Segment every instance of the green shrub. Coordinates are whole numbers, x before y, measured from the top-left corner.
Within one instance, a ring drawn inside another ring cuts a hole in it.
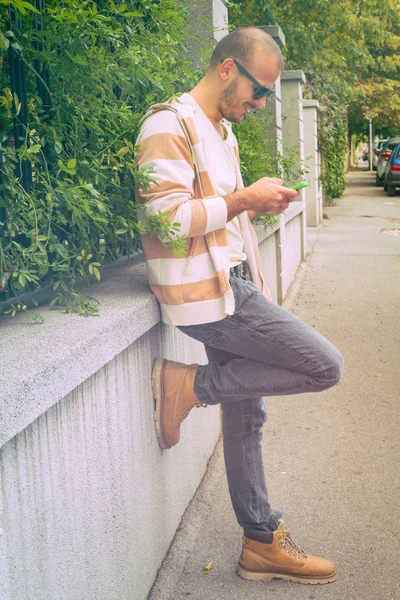
[[[136,252],[140,246],[134,199],[134,184],[144,187],[149,181],[149,175],[136,173],[133,157],[139,119],[150,104],[163,101],[183,89],[192,87],[198,77],[185,53],[185,39],[187,35],[187,17],[184,3],[173,0],[115,2],[111,0],[101,2],[58,0],[47,4],[44,16],[44,31],[38,32],[32,28],[32,11],[20,12],[21,29],[6,33],[8,26],[2,13],[0,24],[3,35],[0,39],[0,142],[2,185],[2,206],[6,213],[5,228],[0,243],[0,286],[5,284],[11,297],[49,282],[59,294],[52,302],[59,305],[69,297],[78,278],[100,277],[99,266],[116,258]],[[28,118],[20,148],[16,149],[13,137],[13,120],[21,115],[21,100],[11,95],[7,45],[13,44],[13,52],[21,57],[26,71]],[[48,69],[51,106],[47,108],[37,90],[38,66]],[[16,175],[16,165],[25,160],[31,162],[33,173],[31,189],[27,193]],[[37,50],[37,41],[41,42],[43,49]],[[20,0],[14,0],[12,4],[21,6]]]
[[[321,173],[320,177],[324,196],[328,199],[341,198],[345,189],[345,160],[347,149],[347,127],[341,114],[338,110],[331,112],[328,119],[325,119],[319,133],[319,148],[321,152]]]
[[[80,314],[97,314],[98,308],[94,299],[86,298],[74,289],[76,280],[100,278],[100,265],[139,251],[141,224],[137,222],[134,197],[135,185],[146,188],[151,180],[151,173],[137,173],[133,159],[139,120],[150,105],[190,89],[196,84],[202,73],[194,69],[186,51],[190,40],[186,2],[179,0],[141,0],[121,2],[110,0],[55,0],[46,3],[43,32],[33,29],[33,5],[23,0],[0,0],[0,5],[18,7],[21,29],[7,23],[5,10],[0,13],[0,216],[3,209],[6,214],[3,235],[0,228],[0,300],[16,298],[16,303],[8,312],[26,308],[17,297],[40,286],[49,285],[57,292],[51,304],[62,305],[72,301]],[[239,140],[242,169],[246,186],[263,176],[281,176],[283,162],[274,159],[267,133],[269,114],[259,112],[233,128]],[[22,100],[10,93],[9,45],[23,63],[26,73],[27,99],[27,123],[19,146],[13,138],[14,119],[20,122],[23,111]],[[32,183],[28,192],[23,188],[17,167],[25,161],[32,166]],[[166,232],[168,224],[163,216],[149,224],[151,233]],[[179,232],[170,230],[169,247],[179,254],[180,247]],[[200,40],[203,46],[201,65],[205,65],[211,49]],[[259,221],[269,224],[277,222],[274,215],[263,215]],[[49,94],[50,104],[46,105],[37,82]],[[43,68],[50,74],[48,86]]]

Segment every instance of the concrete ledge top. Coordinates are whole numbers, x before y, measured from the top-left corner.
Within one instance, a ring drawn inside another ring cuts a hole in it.
[[[253,224],[257,237],[258,243],[260,244],[266,239],[274,234],[280,227],[280,220],[273,226],[271,226],[261,223],[254,222]]]
[[[294,200],[289,206],[286,212],[281,215],[285,222],[286,223],[292,220],[300,214],[306,210],[306,202],[302,200]],[[272,227],[259,223],[255,222],[254,224],[257,237],[259,244],[276,232],[280,227],[280,221],[278,221],[277,224]]]
[[[305,82],[306,84],[306,78],[304,72],[301,70],[290,70],[286,71],[281,72],[281,80],[284,80],[289,81],[287,80],[299,81],[304,84]]]
[[[65,314],[48,306],[39,306],[33,312],[43,315],[44,324],[34,323],[29,313],[1,319],[0,353],[1,359],[0,382],[0,447],[112,359],[160,321],[159,306],[148,285],[145,266],[141,256],[131,260],[125,260],[107,273],[101,282],[92,284],[85,290],[100,301],[100,317],[85,318],[75,314]]]
[[[154,326],[160,322],[159,306],[148,285],[146,270],[142,255],[132,259],[124,259],[104,270],[101,281],[92,284],[83,290],[100,301],[100,316],[85,318],[74,313],[66,314],[48,306],[39,306],[30,313],[20,313],[13,317],[3,317],[0,322],[1,333],[0,340],[1,367],[0,372],[0,447],[30,424],[89,377],[95,373]],[[284,216],[286,222],[292,219],[305,209],[305,202],[295,201],[290,206]],[[272,235],[280,226],[280,222],[273,228],[255,224],[259,243]],[[32,320],[32,313],[40,313],[45,320],[41,325]]]
[[[281,28],[277,25],[269,25],[267,26],[257,26],[261,29],[270,35],[275,41],[279,46],[282,49],[285,45],[285,36]]]
[[[310,108],[314,107],[318,109],[319,109],[320,105],[318,100],[312,99],[305,99],[307,100],[303,100],[303,108]]]

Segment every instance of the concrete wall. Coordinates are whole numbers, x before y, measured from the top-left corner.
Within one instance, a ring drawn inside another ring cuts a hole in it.
[[[156,355],[180,361],[201,363],[207,361],[202,346],[174,329],[161,324],[158,306],[148,287],[144,266],[140,257],[109,270],[88,292],[101,301],[100,319],[86,319],[72,314],[65,315],[46,307],[38,309],[46,321],[41,325],[33,325],[28,315],[21,314],[2,322],[0,392],[0,600],[145,600],[186,508],[202,478],[220,432],[220,415],[218,406],[194,410],[183,424],[180,444],[164,453],[159,449],[154,430],[151,388],[151,366]],[[274,301],[281,303],[305,254],[305,201],[295,201],[273,229],[256,224],[264,276]],[[297,72],[286,77],[282,86],[282,110],[286,119],[281,119],[281,87],[277,81],[277,97],[273,105],[277,152],[284,146],[298,145],[300,160],[304,159],[302,126],[301,81]],[[225,33],[212,28],[223,28],[227,14],[226,5],[222,0],[190,1],[189,6],[197,39],[189,48],[195,62],[199,48],[195,43],[206,40],[212,45]]]
[[[218,406],[194,410],[182,429],[182,442],[167,452],[161,452],[154,433],[153,402],[151,394],[151,365],[157,355],[181,361],[206,363],[203,347],[175,329],[158,323],[154,327],[149,312],[142,311],[138,318],[148,322],[149,330],[66,395],[54,404],[2,447],[0,454],[1,485],[0,489],[1,507],[0,525],[4,532],[0,558],[6,585],[0,583],[1,600],[137,600],[146,598],[186,508],[201,480],[220,432],[220,416]],[[49,329],[34,328],[29,338],[16,335],[13,357],[16,370],[24,370],[17,356],[26,356],[26,350],[33,356],[39,371],[42,352],[53,351],[56,361],[62,360],[54,347],[56,337],[63,337],[68,329],[85,328],[86,319],[58,314],[53,335],[48,338]],[[25,332],[32,327],[22,315],[5,332],[6,337],[19,328]],[[110,325],[110,299],[106,290],[101,320],[104,326]],[[31,383],[21,378],[21,385],[29,389]],[[49,309],[40,309],[46,321]],[[54,365],[53,372],[60,372],[60,365]],[[23,343],[27,349],[21,353],[19,345]],[[136,266],[133,275],[139,275],[140,267]],[[154,303],[148,292],[149,307]]]
[[[303,213],[299,212],[297,218],[287,221],[287,215],[285,218],[285,242],[283,247],[282,276],[282,299],[284,298],[291,284],[295,277],[297,269],[302,259],[302,243],[303,245],[302,219]],[[299,203],[298,210],[301,211],[303,203]]]
[[[262,225],[254,224],[257,235],[262,263],[262,270],[264,278],[270,290],[274,302],[281,304],[294,278],[300,263],[305,258],[307,242],[306,237],[305,213],[306,207],[304,201],[299,200],[292,203],[285,214],[280,215],[279,222],[272,229]]]
[[[282,99],[282,121],[283,143],[283,153],[284,157],[294,158],[288,153],[288,149],[292,150],[298,162],[299,168],[303,168],[305,163],[304,144],[303,100],[302,93],[302,83],[305,83],[305,77],[303,71],[283,71],[281,75]],[[298,174],[293,175],[289,172],[285,178],[285,182],[289,185],[296,183],[299,178]],[[301,195],[302,200],[306,199],[304,190],[302,190]]]
[[[307,226],[317,227],[321,225],[323,220],[323,211],[322,190],[320,180],[320,173],[321,167],[320,154],[318,148],[318,120],[319,102],[315,100],[303,100],[304,122],[304,147],[305,155],[308,159],[307,166],[309,169],[309,173],[307,177],[310,182],[310,186],[305,190],[307,206]]]
[[[228,11],[225,0],[213,0],[212,12],[213,16],[213,35],[216,42],[220,41],[228,32]]]
[[[270,141],[269,150],[274,156],[281,156],[283,152],[282,112],[282,95],[281,78],[279,77],[275,83],[275,93],[268,98],[265,109],[271,116],[271,120],[267,129],[267,136]],[[271,35],[282,50],[285,45],[285,38],[284,34],[279,26],[262,26],[259,28]]]
[[[104,279],[88,291],[101,301],[101,318],[84,319],[76,315],[65,315],[44,306],[39,309],[45,320],[43,325],[33,325],[28,315],[21,314],[2,322],[0,400],[0,576],[0,600],[145,600],[186,508],[202,478],[220,432],[219,407],[195,408],[183,424],[181,443],[166,452],[160,451],[154,431],[151,386],[151,366],[156,355],[186,362],[207,362],[202,346],[176,330],[160,323],[158,306],[148,287],[143,263],[137,259],[105,274]],[[261,252],[263,273],[275,301],[286,293],[303,255],[304,202],[295,202],[273,230],[261,225],[256,226]]]

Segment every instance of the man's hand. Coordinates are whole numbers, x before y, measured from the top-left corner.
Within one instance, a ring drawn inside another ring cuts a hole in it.
[[[299,195],[299,192],[283,186],[281,180],[277,179],[273,179],[265,177],[257,181],[243,191],[248,197],[251,204],[250,208],[260,214],[264,213],[273,214],[279,214],[285,211],[291,202]]]
[[[242,190],[237,191],[224,197],[228,208],[228,221],[245,210],[248,210],[251,218],[263,213],[274,214],[281,214],[288,208],[289,204],[295,197],[299,195],[299,192],[283,186],[280,179],[264,177],[253,184]]]

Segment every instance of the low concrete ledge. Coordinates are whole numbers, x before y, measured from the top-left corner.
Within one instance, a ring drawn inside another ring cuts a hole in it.
[[[269,25],[267,26],[259,26],[260,30],[261,29],[270,35],[275,41],[279,46],[282,50],[286,44],[285,40],[285,36],[281,28],[277,25]]]
[[[281,228],[281,221],[280,218],[275,225],[271,226],[266,225],[262,223],[253,222],[253,224],[257,235],[257,239],[260,244],[269,237],[273,235],[275,232]],[[287,223],[295,218],[300,214],[305,211],[306,207],[306,202],[302,200],[296,200],[290,204],[287,210],[282,215],[285,223]]]
[[[320,107],[319,101],[314,99],[306,99],[302,101],[303,103],[303,107],[306,108],[315,108],[319,109]]]
[[[45,319],[44,325],[30,324],[28,315],[21,314],[4,324],[6,335],[2,337],[3,381],[11,380],[9,390],[3,385],[0,401],[3,407],[1,424],[3,441],[11,437],[0,449],[0,600],[112,600],[145,600],[186,509],[201,480],[220,433],[220,410],[218,405],[195,411],[182,427],[180,443],[165,452],[160,449],[154,431],[153,402],[151,391],[151,367],[155,356],[164,356],[173,360],[200,364],[208,361],[202,345],[174,328],[160,323],[158,306],[146,284],[144,264],[129,264],[110,274],[109,279],[91,287],[90,292],[102,301],[101,317],[85,319],[75,315],[63,315],[51,309],[41,309]]]
[[[286,80],[299,81],[302,83],[306,83],[306,78],[304,72],[301,70],[289,70],[287,71],[283,71],[281,74],[281,80]]]
[[[96,372],[160,321],[159,307],[148,286],[145,266],[142,256],[114,268],[100,283],[91,285],[87,290],[101,302],[101,318],[84,318],[75,314],[63,314],[49,307],[40,307],[36,310],[44,317],[44,324],[35,324],[29,315],[22,313],[1,322],[0,354],[1,358],[0,391],[0,447],[31,423],[85,380]]]
[[[257,237],[258,243],[260,244],[269,237],[273,235],[280,227],[280,220],[278,220],[276,224],[271,226],[260,222],[259,223],[255,222],[253,224]]]
[[[287,210],[284,214],[285,219],[285,223],[287,223],[293,219],[306,210],[306,202],[302,200],[294,200],[289,206]]]
[[[151,365],[155,356],[164,356],[177,361],[205,363],[207,359],[202,345],[174,328],[161,324],[158,305],[149,288],[143,258],[139,256],[118,266],[110,266],[101,282],[90,286],[87,291],[101,301],[101,317],[87,319],[46,307],[38,309],[46,320],[41,325],[33,323],[29,314],[22,314],[2,321],[0,345],[2,364],[0,387],[0,471],[2,475],[0,490],[0,577],[4,582],[2,600],[27,599],[54,600],[61,592],[64,600],[111,598],[145,600],[186,508],[202,478],[220,432],[220,408],[216,405],[195,412],[182,428],[181,442],[166,452],[160,449],[154,434],[153,405],[151,394]],[[274,300],[280,302],[301,261],[302,228],[304,204],[296,200],[274,228],[257,226],[263,273]],[[289,243],[283,244],[286,229]]]
[[[63,314],[59,310],[44,306],[37,309],[44,317],[44,324],[33,323],[29,314],[19,314],[13,318],[4,319],[1,325],[0,352],[2,358],[0,380],[0,447],[30,424],[89,377],[98,371],[160,321],[159,306],[148,285],[145,266],[142,255],[132,260],[125,260],[105,273],[104,280],[89,287],[87,291],[101,302],[101,318],[84,318],[75,314]],[[273,228],[256,224],[257,237],[260,244],[275,233],[282,225],[281,219]],[[290,205],[284,217],[285,223],[289,222],[304,210],[304,202],[296,201]]]

